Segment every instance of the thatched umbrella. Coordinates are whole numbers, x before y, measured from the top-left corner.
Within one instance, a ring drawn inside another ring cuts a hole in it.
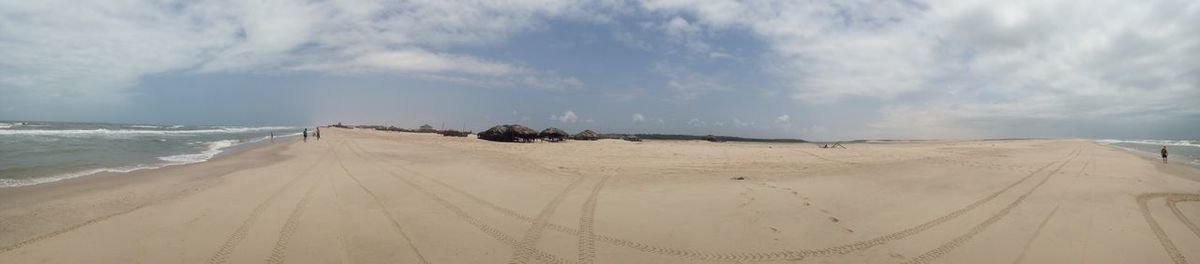
[[[530,128],[519,125],[511,125],[511,128],[519,139],[524,142],[532,142],[538,138],[538,132]]]
[[[566,139],[570,136],[567,132],[557,128],[551,127],[545,129],[539,133],[538,137],[546,141],[553,142],[562,141]]]
[[[478,133],[478,138],[491,141],[510,142],[527,142],[537,138],[538,134],[535,130],[520,125],[512,124],[510,125],[501,125],[495,126],[485,131]]]
[[[585,130],[575,135],[574,138],[576,140],[598,140],[599,138],[599,134],[591,130]]]

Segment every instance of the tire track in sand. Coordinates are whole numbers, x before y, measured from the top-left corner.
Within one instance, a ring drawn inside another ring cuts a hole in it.
[[[28,239],[17,243],[0,248],[0,254],[1,254],[27,246],[38,242],[47,239],[99,222],[118,216],[127,214],[139,210],[151,204],[142,204],[131,208],[95,218],[57,230]]]
[[[1009,185],[964,207],[950,213],[917,226],[872,239],[831,247],[816,249],[804,249],[767,252],[705,252],[694,250],[651,245],[635,241],[602,235],[596,235],[596,240],[613,245],[629,248],[647,253],[693,259],[723,261],[763,261],[796,260],[808,257],[842,255],[852,252],[866,249],[911,236],[950,221],[973,210],[1007,192],[1016,186],[1027,181],[1058,162],[1050,162]],[[525,216],[506,208],[499,206],[433,178],[400,166],[400,168],[425,179],[436,183],[456,193],[505,215],[528,222],[533,222],[532,217]],[[580,236],[580,231],[570,227],[549,223],[546,228],[571,235]],[[1069,160],[1073,160],[1082,150],[1078,149],[1066,155]]]
[[[863,250],[914,235],[959,217],[994,199],[1018,185],[1027,181],[1058,162],[1051,162],[1024,176],[1019,180],[962,208],[955,210],[950,213],[917,226],[886,235],[867,240],[825,248],[789,250],[766,252],[706,252],[695,250],[652,245],[640,242],[602,235],[597,235],[595,240],[617,246],[629,248],[647,253],[693,259],[723,261],[765,261],[794,260],[812,257],[841,255],[856,251]],[[527,222],[532,222],[534,218],[517,213],[510,209],[502,207],[431,177],[425,176],[417,172],[405,169],[411,173],[438,184],[460,195],[503,214]],[[547,229],[577,236],[581,234],[580,230],[565,226],[549,223]],[[1066,156],[1078,155],[1079,149]]]
[[[600,191],[611,176],[603,176],[595,186],[583,206],[579,226],[579,231],[578,256],[577,261],[581,264],[589,264],[593,263],[596,256],[596,251],[595,244],[596,236],[594,232],[594,217]]]
[[[1035,231],[1026,242],[1026,243],[1019,256],[1013,263],[1016,264],[1022,263],[1024,260],[1027,252],[1031,247],[1035,240],[1040,234],[1049,221],[1053,218],[1060,206],[1056,205],[1052,211],[1048,214],[1035,230]]]
[[[1200,237],[1200,229],[1197,225],[1184,215],[1182,211],[1178,208],[1177,204],[1181,202],[1191,202],[1200,201],[1200,195],[1174,195],[1166,197],[1166,201],[1167,205],[1175,216],[1198,237]]]
[[[927,263],[941,257],[970,240],[975,236],[984,231],[992,225],[1002,219],[1014,209],[1024,202],[1027,197],[1043,185],[1063,168],[1077,157],[1081,151],[1077,149],[1071,158],[1061,164],[1055,169],[1046,175],[1042,180],[998,212],[970,229],[969,231],[956,237],[950,241],[917,257],[902,263],[909,264],[918,264]]]
[[[542,234],[548,222],[567,195],[586,179],[582,176],[579,176],[559,193],[544,207],[530,227],[520,242],[514,245],[514,254],[508,263],[517,264],[527,263],[531,254]]]
[[[380,160],[372,156],[377,162],[371,163],[402,183],[423,194],[448,210],[462,220],[475,227],[480,231],[498,241],[510,246],[515,245],[520,242],[509,236],[498,229],[473,217],[463,209],[444,199],[431,191],[416,183],[379,164]],[[570,263],[570,261],[562,259],[554,255],[535,249],[531,249],[531,254],[534,259],[548,263]],[[430,178],[418,172],[405,168],[399,168],[407,172],[425,178]],[[362,155],[370,155],[351,149],[352,153],[361,158],[365,159]]]
[[[328,153],[325,153],[322,158],[315,162],[305,170],[301,175],[291,179],[254,208],[251,213],[233,233],[229,236],[225,242],[209,260],[209,264],[227,263],[234,250],[245,237],[251,228],[256,222],[260,216],[285,190],[289,189],[303,178],[311,174],[312,170],[324,160],[328,157]]]
[[[1164,198],[1168,207],[1174,205],[1169,201],[1173,198],[1179,201],[1192,201],[1192,199],[1200,200],[1200,194],[1182,193],[1147,193],[1138,195],[1136,199],[1144,218],[1162,246],[1174,263],[1179,264],[1184,264],[1188,263],[1185,257],[1171,240],[1159,223],[1152,217],[1148,204],[1149,199]],[[1181,219],[1190,230],[1195,225],[1185,217]],[[1174,214],[1178,210],[1176,206],[1172,211]],[[1182,213],[1180,212],[1175,215],[1182,218]],[[1194,233],[1197,230],[1192,229]]]
[[[293,209],[280,231],[280,236],[276,241],[271,256],[267,259],[267,263],[276,264],[282,263],[286,255],[288,244],[292,236],[298,228],[299,221],[312,197],[314,191],[320,181],[318,180],[312,184],[304,196]]]
[[[425,264],[429,263],[421,253],[415,246],[413,242],[396,219],[396,217],[384,206],[379,198],[375,193],[364,186],[361,181],[349,171],[341,160],[340,156],[336,151],[334,152],[337,163],[344,173],[356,183],[358,187],[359,187],[371,196],[376,205],[381,209],[390,221],[393,226],[407,243],[412,251],[414,252],[417,257],[419,262]]]

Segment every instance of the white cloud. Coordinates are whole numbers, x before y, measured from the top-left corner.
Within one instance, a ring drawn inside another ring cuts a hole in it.
[[[678,102],[684,102],[696,99],[710,92],[719,91],[725,91],[730,89],[721,84],[717,79],[710,76],[706,76],[692,71],[685,68],[664,63],[658,63],[652,69],[652,71],[667,78],[667,86],[674,95],[669,101]]]
[[[558,121],[562,123],[576,123],[579,119],[575,112],[571,111],[567,111],[560,115],[552,115],[549,119]]]
[[[775,123],[779,124],[786,123],[790,123],[790,115],[785,114],[783,115],[776,117],[775,122]]]
[[[632,117],[632,121],[636,124],[644,123],[646,119],[642,114],[638,113],[634,113]]]
[[[693,118],[688,121],[687,120],[687,124],[691,126],[698,127],[704,126],[707,124],[704,122],[697,118]]]
[[[737,126],[738,127],[751,127],[756,125],[756,123],[752,121],[748,122],[745,122],[741,120],[738,118],[733,118],[733,125]]]
[[[0,66],[0,91],[24,91],[36,96],[109,94],[136,83],[144,76],[167,72],[282,72],[297,70],[342,74],[352,73],[393,74],[490,86],[529,87],[554,90],[577,88],[583,85],[580,80],[509,63],[444,51],[446,47],[485,45],[501,42],[513,35],[536,28],[550,18],[575,17],[587,20],[596,17],[582,10],[589,4],[538,0],[497,2],[481,1],[348,2],[338,1],[212,1],[153,4],[138,2],[106,1],[83,2],[50,0],[0,3]],[[55,19],[23,19],[38,17]]]
[[[689,17],[687,24],[665,21],[664,27],[678,26],[680,32],[704,32],[714,30],[749,30],[770,48],[762,65],[790,87],[790,95],[800,103],[834,104],[855,96],[881,102],[879,121],[868,125],[880,133],[901,136],[982,136],[1023,132],[1022,124],[1088,119],[1094,124],[1133,125],[1148,119],[1196,118],[1200,96],[1200,8],[1200,2],[1174,0],[1150,2],[1108,0],[1098,1],[939,1],[921,2],[899,1],[752,1],[644,0],[641,6],[667,17]],[[1062,131],[1071,127],[1047,129]]]
[[[791,129],[792,127],[791,121],[790,119],[790,115],[785,114],[779,116],[775,118],[775,124],[780,127],[785,129]]]

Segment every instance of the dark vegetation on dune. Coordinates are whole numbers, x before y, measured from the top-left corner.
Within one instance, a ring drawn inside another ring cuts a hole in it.
[[[507,124],[494,126],[482,132],[476,133],[479,139],[500,142],[533,142],[539,140],[551,142],[560,142],[568,140],[584,140],[617,139],[630,141],[653,140],[700,140],[714,142],[749,142],[772,143],[807,143],[811,142],[801,139],[768,139],[710,135],[652,134],[600,133],[590,130],[585,130],[573,135],[564,130],[552,127],[539,131],[517,124]],[[363,129],[372,129],[386,131],[416,133],[436,133],[444,136],[459,137],[467,137],[472,131],[445,130],[437,130],[427,125],[417,129],[409,129],[392,126],[372,125],[344,125],[339,123],[328,127]]]

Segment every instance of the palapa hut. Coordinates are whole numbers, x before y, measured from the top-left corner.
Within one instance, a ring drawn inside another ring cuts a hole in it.
[[[477,134],[479,139],[503,142],[528,142],[532,141],[538,137],[537,131],[520,125],[513,124],[509,125],[498,125]]]
[[[538,137],[545,141],[552,142],[558,142],[566,139],[571,136],[566,132],[557,128],[551,127],[547,128],[539,133]]]
[[[573,136],[574,140],[597,140],[600,138],[599,134],[591,130],[585,130]]]
[[[435,132],[434,128],[426,123],[418,128],[418,132],[430,133]]]

